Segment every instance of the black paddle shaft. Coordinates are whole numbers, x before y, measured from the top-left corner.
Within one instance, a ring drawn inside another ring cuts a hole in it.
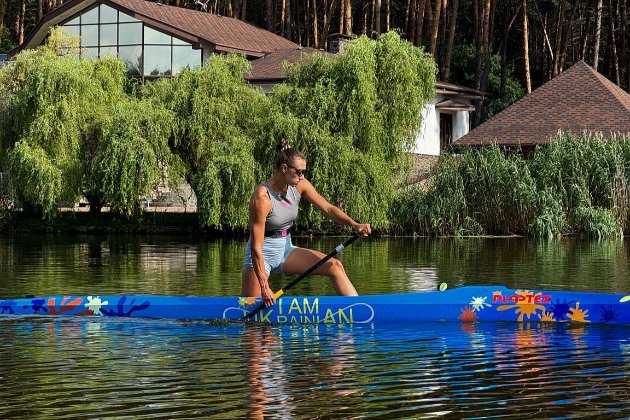
[[[275,294],[276,298],[281,296],[288,290],[294,286],[306,277],[308,276],[329,260],[341,252],[347,247],[358,239],[359,235],[353,235],[353,236],[338,246],[331,252],[311,267],[290,282]],[[264,308],[264,303],[261,303],[258,307],[244,317],[244,320],[249,320],[252,318]]]

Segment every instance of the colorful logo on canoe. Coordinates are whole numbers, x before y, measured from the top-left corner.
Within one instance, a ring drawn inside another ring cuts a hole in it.
[[[526,290],[516,290],[513,294],[505,295],[500,291],[492,293],[492,304],[486,302],[487,297],[480,297],[472,296],[469,304],[461,308],[458,320],[466,322],[476,321],[480,319],[479,312],[496,304],[496,311],[513,311],[517,321],[521,322],[535,320],[545,322],[569,321],[578,322],[589,322],[589,310],[580,308],[580,302],[570,301],[561,301],[551,302],[552,295]],[[606,307],[602,306],[600,313],[601,319],[605,322],[615,322],[617,318],[616,310],[611,306]],[[551,305],[548,309],[547,305]]]

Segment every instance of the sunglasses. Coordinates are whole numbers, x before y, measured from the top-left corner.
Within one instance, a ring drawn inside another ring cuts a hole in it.
[[[305,169],[299,169],[290,164],[286,163],[287,167],[288,167],[294,170],[296,175],[299,177],[301,176],[305,176],[307,170]]]

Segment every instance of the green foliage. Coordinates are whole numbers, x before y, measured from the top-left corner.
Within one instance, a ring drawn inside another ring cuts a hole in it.
[[[130,215],[137,211],[139,198],[166,182],[163,176],[176,179],[183,170],[167,146],[175,125],[174,115],[158,104],[140,101],[124,92],[127,82],[124,63],[118,59],[86,60],[77,57],[77,39],[65,36],[61,30],[52,29],[48,44],[36,50],[27,50],[17,55],[15,63],[0,72],[0,84],[3,88],[0,98],[0,119],[2,155],[0,162],[9,161],[16,191],[25,207],[38,209],[47,217],[55,214],[60,201],[76,202],[85,189],[99,204],[104,200],[116,211]]]
[[[32,205],[39,210],[45,215],[51,215],[55,213],[56,205],[59,201],[61,197],[62,177],[62,172],[50,159],[47,153],[39,145],[31,145],[26,142],[21,141],[15,145],[10,157],[10,168],[15,184],[20,186],[22,202]]]
[[[261,175],[261,168],[255,161],[253,151],[255,141],[265,139],[263,132],[271,120],[274,110],[273,104],[262,92],[247,85],[242,76],[250,67],[244,58],[233,55],[224,56],[212,55],[201,68],[184,71],[174,78],[162,80],[144,87],[143,95],[152,102],[163,105],[175,115],[174,135],[171,147],[186,167],[186,177],[196,193],[201,225],[246,228],[248,220],[246,196],[248,198]]]
[[[567,234],[577,234],[600,238],[616,238],[630,228],[628,221],[630,206],[627,171],[630,166],[630,142],[626,139],[603,140],[600,136],[560,134],[556,141],[537,149],[530,160],[524,160],[520,153],[505,154],[496,146],[466,151],[459,157],[443,156],[430,185],[424,191],[419,189],[405,191],[398,200],[399,208],[391,214],[398,229],[409,229],[422,234],[456,235],[466,231],[491,234],[527,234],[534,237],[551,238]]]
[[[623,231],[620,222],[617,220],[609,209],[599,208],[591,208],[580,206],[575,211],[575,223],[577,232],[582,233],[588,236],[600,239],[605,238],[618,238],[623,237]]]
[[[112,210],[129,215],[139,212],[139,198],[147,196],[161,185],[168,185],[167,173],[171,180],[181,180],[181,164],[172,154],[168,146],[168,140],[171,136],[175,117],[169,112],[148,102],[130,99],[121,101],[114,106],[107,118],[93,135],[91,146],[96,148],[86,175],[86,184],[91,194],[100,198],[102,202],[108,203]],[[89,156],[90,152],[83,155]]]
[[[511,105],[520,99],[525,95],[525,91],[509,67],[502,69],[501,62],[501,57],[494,54],[491,58],[491,66],[486,90],[487,98],[484,102],[483,116],[482,121],[486,120],[497,114]],[[475,74],[477,55],[474,45],[466,44],[462,44],[455,47],[453,52],[451,77],[449,81],[453,83],[475,88],[476,75]]]
[[[483,228],[487,232],[507,234],[517,232],[523,232],[531,222],[536,208],[536,187],[529,170],[520,154],[513,154],[506,157],[497,145],[479,150],[468,150],[463,154],[459,170],[464,181],[464,188],[468,210],[472,216]]]
[[[288,68],[289,81],[274,90],[273,98],[279,105],[282,115],[274,125],[276,131],[307,156],[311,181],[322,194],[358,220],[368,220],[379,228],[388,224],[388,210],[396,193],[393,177],[409,166],[408,156],[403,152],[411,146],[421,121],[421,109],[434,94],[435,82],[435,64],[423,51],[400,39],[398,34],[392,32],[380,36],[378,40],[360,37],[346,44],[343,53],[338,55],[315,54]],[[315,227],[321,226],[325,219],[317,212],[310,210],[303,213],[298,223],[304,226]]]
[[[548,189],[543,189],[539,195],[539,206],[538,213],[535,217],[532,223],[527,230],[528,235],[534,237],[550,239],[561,236],[567,231],[567,224],[566,215],[561,203],[556,198],[552,191]]]
[[[272,173],[278,139],[282,137],[307,156],[310,179],[322,195],[360,220],[367,220],[378,226],[387,226],[387,212],[395,193],[392,177],[405,163],[404,151],[411,143],[419,125],[422,106],[432,97],[435,81],[435,65],[423,52],[392,33],[384,35],[377,41],[362,37],[349,43],[341,55],[316,54],[288,68],[289,81],[277,87],[270,97],[246,84],[241,76],[250,69],[246,60],[236,56],[211,56],[203,68],[183,72],[176,77],[145,86],[143,97],[164,105],[177,116],[175,134],[171,146],[186,166],[187,178],[197,196],[200,221],[203,225],[244,229],[248,222],[247,200],[256,184]],[[300,215],[299,226],[311,228],[325,228],[325,217],[308,205]]]

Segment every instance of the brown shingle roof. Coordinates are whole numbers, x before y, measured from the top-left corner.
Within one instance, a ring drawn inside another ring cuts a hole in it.
[[[161,30],[169,32],[187,41],[203,45],[220,52],[233,52],[255,57],[261,57],[276,50],[300,47],[296,44],[270,32],[240,20],[188,9],[165,5],[143,0],[71,0],[44,16],[22,45],[10,53],[13,55],[23,48],[31,48],[37,46],[45,36],[49,27],[58,24],[75,13],[95,3],[106,4],[133,16],[149,25]]]
[[[317,52],[324,53],[323,51],[312,48],[304,47],[298,47],[296,48],[280,50],[269,54],[262,58],[256,59],[251,62],[252,69],[250,73],[244,77],[252,83],[270,81],[277,82],[286,80],[287,76],[284,67],[284,62],[292,64],[298,62],[306,55],[310,55]]]
[[[507,146],[540,144],[548,142],[560,130],[577,133],[584,131],[600,132],[605,136],[615,133],[630,134],[630,95],[582,61],[570,68],[522,99],[454,142],[454,146],[478,146],[494,143]]]

